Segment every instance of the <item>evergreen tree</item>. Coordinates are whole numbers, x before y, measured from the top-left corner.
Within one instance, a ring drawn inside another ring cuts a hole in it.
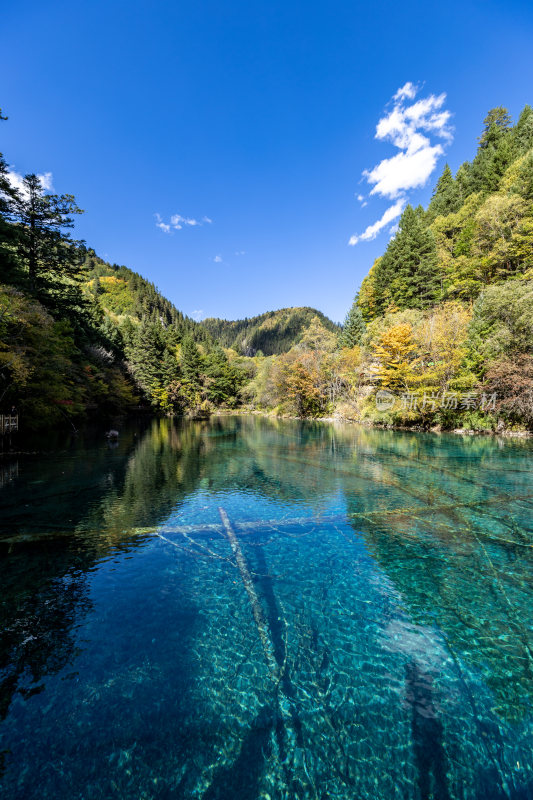
[[[513,142],[514,152],[516,156],[521,156],[528,152],[533,146],[533,108],[527,104],[521,113],[519,118],[513,130]]]
[[[512,121],[509,113],[507,109],[503,107],[495,107],[488,112],[484,120],[484,129],[482,134],[479,138],[480,147],[484,148],[488,146],[494,138],[495,134],[502,134],[507,133],[511,129]]]
[[[376,264],[372,283],[374,308],[373,309],[374,316],[378,316],[385,313],[392,303],[392,285],[395,275],[395,270],[398,264],[398,252],[397,235],[389,241],[387,248],[384,254]]]
[[[158,322],[144,320],[135,330],[130,342],[126,347],[126,354],[130,370],[136,381],[148,397],[150,397],[152,388],[156,382],[160,382],[162,375],[162,365],[165,349],[163,330]]]
[[[445,215],[456,212],[460,207],[462,203],[462,195],[460,185],[454,179],[452,173],[447,163],[442,174],[433,193],[431,201],[428,208],[427,217],[430,221],[441,215]]]
[[[436,303],[441,293],[441,278],[438,266],[436,246],[433,234],[424,222],[424,213],[421,207],[413,209],[409,205],[402,216],[396,242],[397,271],[393,285],[393,300],[399,308],[426,308]]]
[[[375,306],[378,313],[383,313],[392,306],[399,309],[412,308],[426,308],[436,303],[442,291],[441,280],[438,264],[436,246],[434,237],[424,220],[424,213],[421,207],[414,209],[409,204],[400,218],[399,229],[394,239],[390,242],[386,252],[382,258],[376,265],[374,284]]]
[[[492,192],[497,190],[500,180],[513,158],[513,136],[510,117],[506,109],[502,107],[498,107],[489,111],[484,121],[484,129],[479,141],[479,148],[471,168],[471,191],[487,191]]]
[[[94,279],[92,289],[93,289],[93,293],[95,297],[98,297],[103,291],[100,280],[100,278],[97,274]]]
[[[192,409],[199,406],[202,399],[202,391],[203,387],[202,374],[202,357],[194,341],[191,336],[187,335],[182,341],[180,355],[180,363],[182,379],[180,395],[186,408]]]
[[[9,224],[8,220],[10,213],[11,207],[16,198],[17,194],[8,178],[9,172],[7,163],[2,153],[0,153],[0,269],[4,281],[10,281],[17,282],[18,262],[15,256],[16,234],[14,226]],[[7,117],[2,114],[2,110],[0,108],[0,121],[6,121]]]
[[[0,153],[0,214],[3,215],[9,211],[9,207],[16,194],[8,178],[8,166],[2,153]],[[2,114],[2,110],[0,107],[0,121],[6,121],[7,117]]]
[[[166,385],[178,379],[180,374],[180,370],[176,355],[175,349],[169,349],[167,336],[165,339],[165,347],[161,363],[161,379],[164,385]]]
[[[469,162],[463,162],[459,168],[455,176],[455,180],[463,199],[467,198],[472,192],[472,164]]]
[[[359,306],[356,298],[348,312],[345,319],[342,332],[340,339],[341,346],[350,348],[360,344],[363,336],[366,330],[366,326]]]
[[[193,386],[198,387],[201,385],[200,377],[202,369],[202,359],[199,351],[194,341],[190,336],[186,336],[181,343],[181,351],[180,362],[183,379]]]
[[[206,356],[204,360],[204,371],[206,378],[206,392],[208,399],[216,405],[219,405],[223,403],[233,405],[235,404],[238,391],[242,383],[243,375],[229,361],[222,348],[216,347],[213,351]]]
[[[18,258],[26,273],[29,291],[47,304],[59,309],[74,305],[82,305],[78,284],[82,276],[83,254],[79,247],[79,242],[73,241],[66,230],[73,227],[72,214],[82,213],[72,195],[46,195],[38,175],[30,174],[23,179],[23,188],[7,201],[8,206],[6,216],[8,220],[16,225]]]
[[[99,333],[107,347],[112,349],[120,353],[123,349],[124,344],[120,329],[113,323],[109,316],[105,315],[100,323],[99,328]]]

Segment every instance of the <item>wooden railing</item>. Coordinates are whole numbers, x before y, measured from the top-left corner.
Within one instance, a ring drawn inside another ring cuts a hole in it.
[[[0,435],[2,435],[17,431],[18,431],[18,415],[4,415],[0,414]]]

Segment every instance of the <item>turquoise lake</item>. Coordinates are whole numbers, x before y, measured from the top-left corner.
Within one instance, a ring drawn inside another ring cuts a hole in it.
[[[356,426],[229,416],[202,422],[155,420],[123,426],[118,442],[107,442],[102,431],[60,438],[32,454],[0,460],[0,798],[79,800],[196,798],[206,800],[525,800],[533,797],[533,441],[372,430]]]

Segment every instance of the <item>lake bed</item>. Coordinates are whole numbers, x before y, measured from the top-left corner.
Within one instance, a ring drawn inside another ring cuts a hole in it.
[[[385,798],[455,800],[533,798],[533,534],[532,441],[386,431],[339,424],[231,416],[204,421],[157,420],[124,426],[117,442],[106,442],[103,432],[82,434],[43,454],[4,461],[1,500],[0,790],[3,798],[192,798],[246,800]]]

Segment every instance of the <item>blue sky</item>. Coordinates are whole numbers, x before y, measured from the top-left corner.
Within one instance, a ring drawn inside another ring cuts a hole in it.
[[[177,307],[190,315],[238,318],[285,306],[310,305],[341,321],[373,260],[384,251],[398,210],[408,201],[425,203],[447,159],[454,170],[472,155],[487,109],[505,104],[515,119],[525,103],[533,103],[532,3],[455,0],[398,3],[385,0],[324,3],[279,1],[116,2],[15,2],[3,10],[0,58],[0,104],[10,119],[0,127],[0,148],[16,172],[52,173],[54,191],[73,193],[86,213],[79,220],[76,232],[104,258],[135,269],[154,282]],[[389,221],[373,239],[372,225],[388,213]],[[381,138],[376,138],[376,127],[381,120]]]

